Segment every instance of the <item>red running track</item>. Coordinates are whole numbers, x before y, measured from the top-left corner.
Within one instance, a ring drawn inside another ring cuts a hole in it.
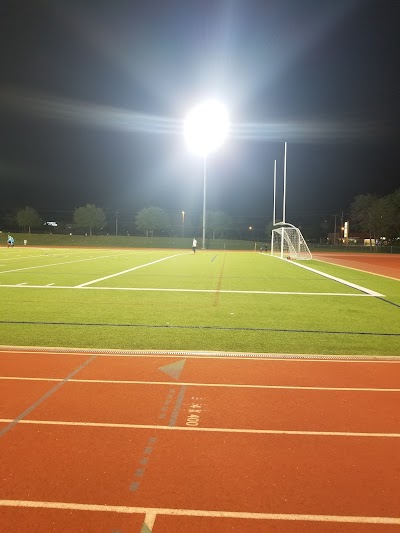
[[[398,254],[371,253],[332,252],[314,253],[313,258],[320,260],[339,265],[395,279],[400,280],[400,255]]]
[[[0,528],[2,532],[66,531],[140,533],[232,531],[243,532],[366,532],[399,531],[400,521],[400,361],[384,360],[310,360],[182,355],[148,355],[27,352],[0,351],[1,386],[0,391]]]

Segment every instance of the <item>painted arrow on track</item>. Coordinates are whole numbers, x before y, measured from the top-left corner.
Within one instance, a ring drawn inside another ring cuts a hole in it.
[[[158,368],[160,370],[169,376],[176,380],[179,380],[183,369],[186,362],[186,359],[182,359],[184,360],[178,361]]]

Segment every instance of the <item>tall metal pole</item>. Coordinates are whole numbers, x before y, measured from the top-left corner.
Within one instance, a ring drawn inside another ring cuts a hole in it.
[[[275,226],[276,220],[276,166],[277,162],[278,161],[274,160],[274,167],[273,188],[273,227]],[[274,233],[275,232],[271,231],[271,248],[270,252],[272,256],[273,255],[274,249]]]
[[[275,225],[276,219],[276,166],[277,162],[278,161],[274,160],[274,169],[273,188],[273,225]]]
[[[285,142],[284,157],[284,179],[283,200],[283,218],[282,222],[285,223],[286,221],[286,183],[287,161],[287,142]],[[281,243],[281,258],[283,258],[284,245],[285,233],[285,228],[286,227],[282,226]]]
[[[283,223],[287,222],[286,221],[286,179],[287,159],[287,142],[285,142],[284,159],[284,181],[283,200]]]
[[[204,182],[203,195],[203,216],[202,237],[202,249],[205,249],[205,243],[206,221],[206,190],[207,168],[207,157],[208,156],[204,155],[203,160],[203,178]]]

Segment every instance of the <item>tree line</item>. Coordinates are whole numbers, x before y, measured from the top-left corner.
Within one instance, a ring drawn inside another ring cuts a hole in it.
[[[151,206],[153,207],[144,208],[139,211],[134,218],[135,225],[138,232],[146,236],[151,237],[157,235],[168,234],[171,230],[173,225],[170,217],[168,213],[160,208]],[[76,208],[73,214],[73,221],[74,229],[79,230],[91,235],[96,231],[100,231],[106,228],[107,224],[107,220],[104,210],[92,204],[85,204],[87,205]],[[221,211],[208,211],[206,215],[208,236],[213,239],[218,238],[224,238],[232,227],[232,218]],[[44,222],[37,211],[31,207],[26,207],[16,212],[15,221],[21,230],[31,234],[31,229],[37,229],[49,224],[49,222]],[[118,211],[115,216],[117,221]],[[182,225],[182,236],[184,227]]]
[[[379,196],[371,194],[361,194],[355,197],[350,206],[349,215],[352,231],[364,232],[369,235],[371,241],[377,241],[384,237],[388,240],[400,238],[400,187],[394,192],[385,196]],[[169,214],[161,208],[152,206],[140,210],[134,218],[135,225],[137,232],[149,237],[170,234],[174,225]],[[107,225],[107,219],[104,210],[91,203],[74,209],[73,220],[74,229],[84,232],[91,236],[94,231],[102,231]],[[206,216],[206,222],[207,238],[229,238],[234,232],[233,218],[221,211],[207,211]],[[32,229],[43,227],[44,222],[37,211],[31,207],[26,207],[16,212],[15,221],[22,230],[30,233]],[[199,219],[195,229],[190,225],[192,236],[198,235],[201,229],[201,220]],[[263,232],[262,238],[269,238],[272,227],[271,222]],[[118,212],[115,213],[116,225],[118,221]],[[182,220],[182,237],[184,234],[184,225]]]
[[[362,194],[355,197],[350,207],[350,219],[353,227],[368,234],[371,242],[381,240],[383,237],[389,241],[400,237],[400,187],[395,192],[381,197],[371,194]]]

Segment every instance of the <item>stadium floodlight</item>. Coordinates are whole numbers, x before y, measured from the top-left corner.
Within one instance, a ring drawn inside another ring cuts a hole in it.
[[[208,100],[196,106],[189,112],[184,121],[184,137],[189,150],[193,153],[203,158],[203,175],[204,179],[203,196],[203,222],[202,249],[205,249],[206,209],[206,192],[207,170],[207,158],[209,154],[216,151],[224,142],[228,135],[229,127],[229,118],[227,110],[223,104],[215,100]]]

